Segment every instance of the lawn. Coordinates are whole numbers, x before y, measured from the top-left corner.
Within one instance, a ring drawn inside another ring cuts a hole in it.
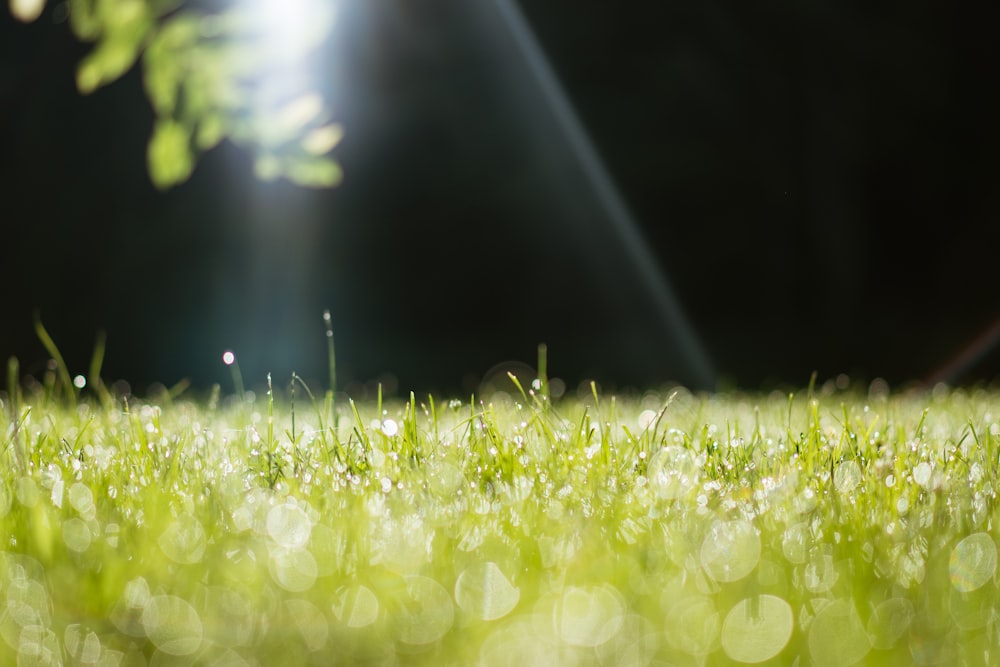
[[[544,378],[480,400],[421,397],[331,405],[296,382],[297,394],[231,396],[128,398],[100,392],[75,399],[56,381],[3,393],[0,498],[0,665],[216,665],[725,665],[998,664],[997,500],[1000,393],[971,389],[905,394],[820,387],[796,393],[698,395],[678,387],[619,397],[588,390],[551,401]]]

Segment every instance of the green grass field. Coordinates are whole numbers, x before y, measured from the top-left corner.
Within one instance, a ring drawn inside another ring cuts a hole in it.
[[[543,382],[483,401],[422,399],[337,405],[284,394],[282,398],[132,401],[52,396],[59,384],[3,394],[0,488],[0,665],[514,665],[945,665],[1000,665],[996,541],[1000,393],[960,390],[896,396],[828,390],[798,395],[694,395],[682,389],[618,398],[597,393],[550,402]]]

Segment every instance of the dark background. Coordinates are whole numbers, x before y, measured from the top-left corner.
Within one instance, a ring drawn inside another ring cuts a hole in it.
[[[126,379],[140,392],[152,382],[230,385],[220,353],[233,348],[249,385],[293,371],[326,384],[323,309],[333,311],[341,386],[358,391],[377,378],[401,390],[469,391],[500,361],[534,362],[537,342],[549,343],[550,372],[574,385],[587,377],[612,387],[657,385],[665,381],[755,389],[848,373],[858,382],[882,376],[894,384],[941,378],[956,382],[992,381],[1000,372],[992,331],[1000,314],[1000,146],[995,3],[916,0],[907,3],[724,1],[626,3],[536,0],[521,7],[713,366],[700,372],[678,335],[685,325],[663,315],[495,9],[488,0],[344,0],[336,30],[321,60],[328,65],[327,89],[347,136],[334,153],[346,171],[342,186],[325,192],[255,181],[248,157],[226,144],[203,157],[189,183],[162,194],[149,185],[144,150],[154,120],[137,71],[87,97],[74,89],[74,67],[86,51],[48,11],[36,24],[22,26],[0,10],[0,250],[2,256],[0,356],[18,355],[25,372],[40,374],[47,356],[32,329],[36,309],[75,373],[85,372],[97,330],[108,332],[105,377]],[[968,363],[945,367],[965,350]]]

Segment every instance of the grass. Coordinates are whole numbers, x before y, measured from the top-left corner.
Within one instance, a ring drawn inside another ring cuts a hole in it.
[[[168,394],[151,403],[113,396],[102,385],[94,397],[79,396],[56,376],[29,391],[19,387],[13,362],[0,416],[0,535],[0,665],[217,665],[721,665],[755,663],[782,665],[991,665],[1000,661],[996,540],[1000,393],[960,390],[895,396],[822,390],[801,395],[693,395],[682,389],[618,398],[591,391],[578,398],[550,401],[546,375],[485,401],[418,398],[362,404],[313,395],[299,378],[283,398],[183,400]]]

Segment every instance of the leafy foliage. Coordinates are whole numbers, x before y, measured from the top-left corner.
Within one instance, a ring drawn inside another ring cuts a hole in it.
[[[329,110],[308,73],[311,59],[329,34],[333,21],[333,10],[327,2],[279,2],[236,5],[214,12],[188,6],[181,0],[67,0],[69,26],[78,38],[95,46],[79,64],[75,81],[80,92],[86,95],[118,79],[141,61],[145,90],[156,117],[147,152],[148,171],[153,184],[164,190],[189,179],[199,155],[227,139],[254,155],[255,174],[266,181],[283,177],[304,186],[323,187],[335,185],[341,178],[341,170],[329,154],[343,135],[339,126],[331,122]],[[38,18],[45,6],[44,0],[10,0],[11,12],[26,22]]]

